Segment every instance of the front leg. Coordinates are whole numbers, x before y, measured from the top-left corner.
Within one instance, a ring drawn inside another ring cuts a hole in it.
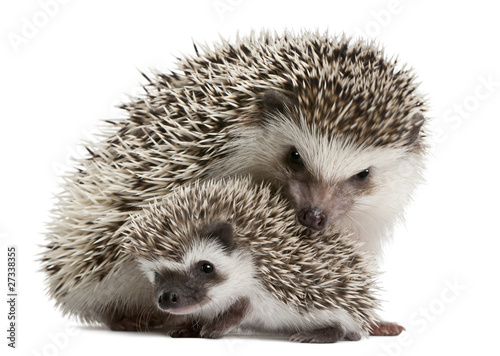
[[[249,302],[248,299],[244,298],[237,301],[226,311],[221,315],[207,323],[203,325],[200,332],[200,336],[206,338],[219,338],[225,335],[240,325],[244,318],[247,314],[249,306]]]
[[[219,338],[225,335],[240,325],[247,313],[249,305],[248,299],[244,298],[237,301],[223,313],[212,320],[203,323],[203,318],[195,323],[191,324],[189,327],[178,330],[170,334],[173,337],[190,337]]]

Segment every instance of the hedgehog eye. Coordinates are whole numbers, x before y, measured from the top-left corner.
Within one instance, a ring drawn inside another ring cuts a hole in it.
[[[298,151],[295,147],[292,147],[288,155],[289,160],[291,164],[296,165],[302,165],[303,163],[302,159]]]
[[[359,180],[363,180],[367,178],[370,173],[370,169],[365,169],[354,176],[354,179]]]
[[[205,273],[206,274],[212,273],[214,269],[213,265],[209,263],[203,263],[201,266],[201,272]]]
[[[155,281],[157,281],[157,283],[160,279],[160,275],[159,273],[155,271],[154,274]]]

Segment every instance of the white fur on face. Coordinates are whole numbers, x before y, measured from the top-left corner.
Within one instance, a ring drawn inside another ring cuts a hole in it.
[[[322,136],[304,124],[299,127],[289,122],[280,128],[276,127],[275,134],[282,131],[283,143],[295,137],[295,145],[307,169],[313,178],[309,183],[300,182],[297,207],[305,206],[318,207],[326,212],[336,225],[354,231],[358,239],[366,243],[365,249],[378,251],[382,240],[390,235],[393,224],[401,217],[405,206],[416,186],[421,180],[422,159],[420,155],[408,152],[405,147],[360,147],[344,140]],[[370,188],[350,190],[348,181],[351,177],[368,168],[370,169],[369,182]],[[284,126],[290,127],[290,133],[285,136]],[[291,197],[296,196],[290,188]],[[292,176],[292,189],[294,183]]]
[[[141,271],[145,274],[149,281],[153,284],[155,283],[155,272],[163,270],[166,270],[178,272],[183,272],[187,269],[184,263],[175,262],[163,259],[149,260],[138,258],[138,262],[140,266]]]
[[[242,131],[232,145],[227,159],[214,165],[210,175],[216,176],[243,174],[251,174],[254,178],[274,181],[285,188],[292,203],[297,211],[303,208],[312,207],[321,209],[326,213],[329,223],[354,232],[354,238],[366,243],[366,250],[379,252],[381,243],[390,236],[394,223],[401,218],[404,208],[416,186],[420,182],[423,165],[421,154],[409,152],[406,147],[361,147],[351,142],[344,137],[326,137],[314,127],[310,127],[303,119],[298,124],[284,115],[280,115],[274,120],[269,120],[264,127],[255,127]],[[291,147],[295,147],[301,156],[309,178],[297,177],[286,167],[285,158]],[[347,182],[351,177],[368,168],[370,169],[371,189],[349,189]]]
[[[211,286],[207,293],[204,303],[200,304],[198,308],[192,311],[192,314],[202,318],[212,319],[229,308],[235,301],[248,295],[255,287],[256,282],[255,277],[255,270],[250,253],[242,250],[238,250],[226,252],[217,241],[203,240],[193,244],[188,248],[180,263],[176,262],[159,259],[155,261],[140,260],[141,268],[152,284],[155,281],[154,275],[155,271],[163,271],[167,270],[184,273],[188,276],[191,269],[201,261],[206,261],[211,263],[214,267],[214,271],[223,277],[223,281],[215,285]]]
[[[207,291],[207,304],[202,307],[200,311],[200,316],[204,318],[213,318],[231,306],[236,301],[241,298],[247,297],[257,285],[256,274],[255,267],[252,260],[251,254],[247,251],[236,249],[228,253],[224,251],[218,243],[206,240],[193,246],[183,259],[186,266],[195,264],[200,261],[208,261],[214,266],[215,272],[220,274],[224,277],[224,281],[214,286]]]

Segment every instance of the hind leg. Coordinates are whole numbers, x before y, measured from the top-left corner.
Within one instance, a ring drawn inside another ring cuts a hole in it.
[[[186,318],[182,316],[177,316],[164,313],[154,313],[145,315],[143,313],[140,317],[120,316],[116,316],[105,323],[112,331],[143,331],[160,330],[167,333],[173,330],[176,330],[186,324]]]
[[[405,330],[405,328],[395,323],[394,323],[382,321],[376,324],[374,323],[371,324],[372,331],[370,333],[371,336],[396,336],[400,334],[401,334],[401,332]]]
[[[140,321],[135,318],[130,319],[130,318],[125,317],[118,320],[113,320],[113,321],[109,323],[109,328],[114,331],[139,331],[144,329],[146,325],[141,324]]]
[[[303,331],[296,333],[290,337],[290,341],[294,341],[304,343],[334,343],[341,340],[357,341],[361,339],[361,333],[352,331],[347,332],[343,326],[339,325],[330,327],[318,329],[307,331]]]
[[[126,316],[122,317],[117,317],[110,320],[107,324],[111,330],[116,331],[147,331],[152,329],[156,329],[161,327],[168,322],[169,317],[166,315],[162,317],[160,315],[156,316],[129,317]]]

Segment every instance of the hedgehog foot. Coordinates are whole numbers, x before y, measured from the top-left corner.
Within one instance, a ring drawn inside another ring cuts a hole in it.
[[[198,327],[194,325],[190,325],[190,326],[182,328],[172,331],[169,333],[170,337],[175,338],[200,338],[201,336],[201,328]]]
[[[372,322],[371,327],[372,331],[370,333],[371,336],[396,336],[400,334],[401,334],[401,332],[405,330],[405,328],[395,323],[394,323],[382,321],[376,324]]]
[[[112,321],[109,326],[111,330],[116,331],[137,331],[141,330],[142,326],[137,320],[131,319],[125,317],[119,320]]]
[[[215,319],[203,326],[201,333],[202,338],[219,338],[223,336],[228,333],[236,327],[238,327],[246,314],[249,306],[249,301],[245,298],[244,298],[237,301],[223,314],[219,316]]]
[[[222,337],[235,328],[239,326],[245,315],[248,309],[249,303],[247,299],[243,298],[232,304],[223,314],[219,315],[213,320],[203,324],[200,324],[200,322],[194,323],[186,327],[183,327],[171,332],[170,336],[175,338],[188,337],[194,338],[196,337],[209,338],[213,339]]]
[[[361,333],[357,332],[347,332],[345,336],[344,335],[344,340],[349,341],[357,341],[361,340]]]
[[[163,321],[155,318],[145,319],[131,318],[125,317],[118,320],[113,320],[109,325],[110,329],[114,331],[145,331],[152,328],[157,328],[163,325]]]
[[[334,343],[338,341],[343,340],[356,341],[361,339],[361,334],[354,332],[347,332],[343,327],[339,326],[325,328],[312,330],[310,331],[304,331],[296,333],[290,337],[290,341],[305,343]]]

